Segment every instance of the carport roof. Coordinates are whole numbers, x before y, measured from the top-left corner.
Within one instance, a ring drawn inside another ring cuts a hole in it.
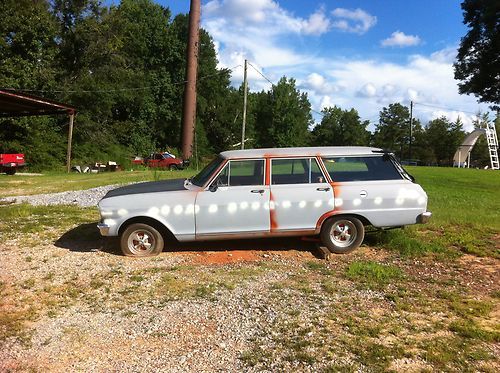
[[[0,89],[0,117],[10,117],[29,116],[42,115],[65,114],[75,114],[77,108],[62,103],[41,97],[19,92],[11,89]]]

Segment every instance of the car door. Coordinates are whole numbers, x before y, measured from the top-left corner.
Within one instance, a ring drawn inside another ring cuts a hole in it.
[[[312,158],[293,158],[273,159],[271,163],[271,194],[272,206],[274,210],[272,224],[273,231],[310,230],[314,230],[318,221],[323,214],[332,210],[334,201],[332,188],[328,183],[319,166],[316,159]]]
[[[269,232],[270,228],[269,205],[269,186],[265,185],[264,179],[265,159],[252,159],[250,160],[232,160],[227,163],[208,187],[197,194],[196,203],[196,239],[216,238],[226,235],[244,236],[263,235]]]

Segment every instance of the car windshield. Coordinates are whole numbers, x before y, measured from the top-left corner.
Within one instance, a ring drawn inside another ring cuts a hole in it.
[[[201,171],[195,176],[191,179],[191,183],[198,186],[202,186],[206,184],[210,177],[218,168],[224,161],[224,159],[220,157],[217,157],[211,162]]]

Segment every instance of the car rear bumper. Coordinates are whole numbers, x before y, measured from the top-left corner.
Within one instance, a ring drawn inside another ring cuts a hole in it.
[[[430,219],[432,215],[432,213],[428,211],[424,212],[417,217],[417,223],[423,224],[427,223]]]
[[[110,227],[109,225],[102,223],[97,224],[97,226],[99,230],[101,235],[103,236],[107,236],[109,235],[109,231]]]

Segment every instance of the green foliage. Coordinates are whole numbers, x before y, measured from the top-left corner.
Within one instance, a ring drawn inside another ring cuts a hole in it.
[[[481,0],[464,0],[461,6],[464,13],[464,23],[469,29],[466,35],[462,38],[454,66],[455,72],[455,79],[459,80],[459,92],[466,94],[473,94],[478,97],[480,102],[492,102],[494,108],[498,108],[500,101],[500,77],[498,73],[498,61],[500,57],[500,37],[498,17],[500,10],[500,5],[499,1]]]
[[[389,104],[389,107],[384,107],[380,113],[380,118],[374,134],[374,145],[386,149],[393,150],[400,160],[407,154],[404,148],[405,148],[408,143],[409,129],[409,121],[410,117],[408,108],[399,103]]]
[[[312,140],[315,145],[328,146],[368,146],[370,141],[370,133],[366,128],[370,122],[366,121],[362,122],[357,111],[353,108],[349,110],[343,110],[339,107],[336,106],[323,109],[323,117],[320,124],[317,125],[312,132]]]
[[[446,119],[446,117],[442,117],[430,121],[426,128],[427,149],[431,152],[432,156],[430,162],[442,165],[452,165],[454,153],[465,137],[462,124],[459,118],[453,123]]]
[[[173,21],[169,10],[151,0],[122,0],[118,5],[106,6],[97,0],[67,1],[63,0],[9,1],[0,4],[0,31],[7,36],[0,41],[0,87],[31,89],[37,94],[72,104],[77,108],[73,140],[74,147],[73,160],[78,164],[112,160],[125,164],[131,155],[144,155],[156,150],[174,149],[179,145],[188,19],[186,15],[178,15]],[[200,30],[198,105],[197,149],[200,155],[224,149],[231,140],[224,136],[214,147],[210,141],[221,128],[230,128],[234,111],[230,106],[235,102],[224,99],[233,90],[229,88],[229,70],[218,70],[214,44],[207,32]],[[10,119],[0,121],[0,140],[3,150],[26,153],[27,160],[33,170],[53,168],[64,163],[67,132],[67,118],[33,118],[28,119]]]
[[[258,93],[256,99],[256,104],[254,108],[255,122],[255,131],[257,144],[261,147],[283,147],[304,146],[309,143],[309,134],[308,129],[312,122],[312,117],[310,112],[311,106],[306,93],[302,93],[296,88],[294,79],[289,79],[282,77],[276,85],[273,85],[270,91]]]
[[[388,284],[391,281],[399,279],[403,277],[403,272],[396,266],[380,264],[372,261],[356,261],[349,265],[346,270],[346,275],[348,278],[365,284],[369,287],[377,287]]]

